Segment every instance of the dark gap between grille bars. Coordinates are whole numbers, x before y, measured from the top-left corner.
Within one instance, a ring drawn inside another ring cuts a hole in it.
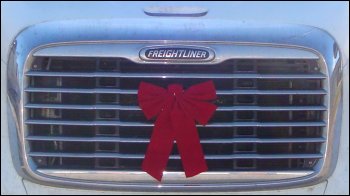
[[[252,90],[282,90],[323,91],[322,84],[323,77],[319,70],[315,61],[293,60],[230,60],[217,65],[150,65],[136,64],[124,59],[84,58],[38,58],[34,61],[31,71],[27,74],[31,77],[29,87],[41,88],[106,89],[137,89],[140,81],[146,81],[165,87],[170,83],[180,83],[187,87],[200,82],[208,80],[204,75],[196,78],[176,78],[178,73],[184,77],[188,74],[205,74],[209,77],[213,74],[238,74],[239,77],[227,78],[212,78],[218,90],[244,90],[243,94],[219,95],[215,103],[221,108],[226,107],[226,111],[221,110],[217,111],[211,122],[317,122],[322,121],[324,108],[323,103],[323,93],[307,94],[266,94],[246,93]],[[241,157],[230,159],[207,160],[210,171],[225,171],[296,170],[311,169],[319,158],[305,156],[300,158],[299,154],[319,154],[321,145],[325,141],[322,137],[322,126],[292,126],[270,127],[247,126],[229,127],[198,127],[206,156],[215,155],[251,155],[256,158],[250,158]],[[139,155],[144,155],[151,132],[153,127],[55,125],[41,125],[30,123],[27,137],[32,152],[62,153],[56,157],[32,155],[39,168],[140,170],[142,159],[110,158],[89,158],[59,157],[66,153],[101,153]],[[142,113],[135,107],[116,110],[107,107],[132,106],[137,106],[137,96],[133,94],[87,93],[47,93],[43,90],[38,92],[29,92],[28,110],[31,119],[40,120],[68,120],[91,121],[97,120],[131,122],[129,121],[147,122]],[[170,159],[167,171],[181,171],[181,161],[176,159]],[[260,78],[255,76],[272,76],[277,75],[286,76],[293,75],[312,76],[297,78]],[[257,158],[257,155],[297,155],[292,158]],[[132,78],[104,76],[105,73],[114,73],[131,74]],[[209,139],[221,139],[224,143],[219,142],[213,143]],[[170,78],[162,78],[157,76],[169,74]],[[178,154],[175,144],[173,152],[174,155]],[[63,104],[68,104],[67,108],[59,108]],[[283,110],[276,112],[276,107]],[[158,78],[141,78],[145,76]],[[90,75],[97,77],[86,77]],[[67,73],[72,75],[63,75]]]

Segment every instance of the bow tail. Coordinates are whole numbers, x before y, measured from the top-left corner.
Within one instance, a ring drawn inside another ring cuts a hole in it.
[[[146,172],[153,177],[159,181],[161,181],[163,175],[163,171],[165,170],[173,145],[174,137],[171,125],[169,124],[170,120],[170,112],[162,112],[158,117],[155,124],[149,145],[148,146],[146,154],[142,164],[142,170]]]
[[[175,133],[175,138],[177,145],[181,158],[186,177],[191,177],[203,172],[207,171],[208,169],[206,162],[204,158],[204,154],[200,142],[200,140],[195,123],[193,119],[187,117],[183,110],[177,104],[174,108],[171,114],[171,120],[173,129],[177,131]]]

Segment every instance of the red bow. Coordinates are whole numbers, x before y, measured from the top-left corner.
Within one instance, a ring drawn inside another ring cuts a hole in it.
[[[192,177],[202,172],[207,171],[207,167],[197,131],[195,121],[203,125],[207,124],[208,121],[216,110],[217,106],[207,101],[216,99],[216,92],[215,87],[212,81],[209,81],[194,85],[184,91],[182,86],[178,84],[173,84],[169,85],[167,90],[149,83],[141,82],[138,92],[138,98],[139,104],[147,119],[157,116],[151,139],[144,159],[142,165],[142,169],[160,182],[167,163],[175,140],[176,141],[182,162],[186,177]]]

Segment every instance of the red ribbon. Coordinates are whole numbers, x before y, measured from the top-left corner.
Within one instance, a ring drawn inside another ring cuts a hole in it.
[[[205,126],[215,111],[217,106],[207,101],[216,100],[216,92],[215,87],[212,81],[209,81],[194,85],[184,91],[182,86],[178,84],[173,84],[169,85],[167,90],[161,87],[141,81],[138,92],[138,97],[139,105],[148,120],[157,116],[149,145],[144,159],[142,165],[142,169],[160,182],[166,166],[175,140],[176,141],[182,162],[186,177],[191,177],[208,170],[197,131],[195,121]]]

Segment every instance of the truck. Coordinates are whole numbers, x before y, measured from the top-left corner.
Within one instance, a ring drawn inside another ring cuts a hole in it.
[[[349,194],[349,2],[115,2],[11,2],[1,1],[1,194],[164,194],[168,193],[183,194]]]

